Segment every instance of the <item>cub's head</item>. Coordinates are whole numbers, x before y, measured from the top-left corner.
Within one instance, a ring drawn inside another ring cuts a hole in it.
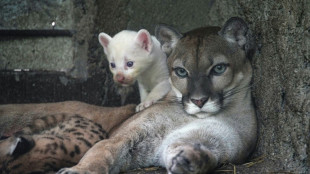
[[[162,49],[168,56],[168,64],[170,75],[170,81],[177,98],[183,105],[186,112],[201,118],[213,115],[235,104],[236,102],[244,100],[245,93],[248,93],[252,74],[252,71],[249,59],[254,53],[254,43],[249,30],[246,24],[242,19],[234,17],[228,20],[225,24],[222,29],[218,27],[209,27],[196,29],[183,34],[181,34],[171,27],[162,25],[157,27],[155,31],[156,36],[161,43]]]
[[[116,83],[125,86],[129,86],[135,83],[138,76],[151,64],[152,60],[153,59],[149,58],[152,51],[153,45],[152,41],[151,36],[147,30],[142,29],[138,32],[131,31],[125,30],[121,31],[112,38],[106,33],[100,33],[98,37],[100,43],[103,47],[106,55],[109,62],[109,67],[113,75],[113,78]]]

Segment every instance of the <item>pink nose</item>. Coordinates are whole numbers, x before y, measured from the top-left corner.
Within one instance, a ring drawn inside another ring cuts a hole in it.
[[[205,104],[208,99],[209,98],[202,98],[197,100],[195,99],[191,99],[192,102],[200,108],[202,108],[204,104]]]
[[[124,75],[122,74],[118,74],[116,75],[116,79],[119,83],[123,83],[125,79]]]

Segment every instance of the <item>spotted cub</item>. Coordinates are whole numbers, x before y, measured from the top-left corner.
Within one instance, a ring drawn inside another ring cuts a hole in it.
[[[0,174],[13,173],[43,173],[54,172],[61,168],[76,165],[89,148],[99,141],[107,138],[109,133],[114,127],[119,125],[123,120],[135,113],[135,105],[130,105],[126,106],[120,107],[118,111],[111,112],[113,108],[107,108],[103,107],[91,111],[88,113],[94,113],[90,117],[77,109],[87,110],[88,107],[76,108],[76,113],[68,112],[68,110],[61,110],[66,113],[55,113],[48,115],[41,113],[43,116],[33,120],[30,124],[19,131],[14,133],[14,135],[0,141]],[[96,116],[95,111],[105,111]],[[30,108],[36,108],[37,104],[32,104]],[[49,103],[43,106],[50,109]]]
[[[94,145],[97,142],[103,139],[107,138],[107,133],[102,128],[102,126],[90,120],[77,115],[57,114],[59,115],[52,115],[35,120],[33,126],[24,128],[21,132],[18,132],[13,136],[2,141],[0,145],[1,149],[0,154],[5,157],[1,159],[0,169],[4,173],[24,173],[27,171],[43,173],[49,171],[57,171],[60,167],[71,166],[77,163],[88,149]],[[36,133],[42,127],[48,127],[53,121],[63,121],[54,127],[47,129],[40,133]]]

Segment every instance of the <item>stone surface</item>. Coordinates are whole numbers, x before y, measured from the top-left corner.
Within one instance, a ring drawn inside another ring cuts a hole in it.
[[[74,67],[73,56],[74,58],[73,42],[71,37],[41,37],[37,38],[21,37],[9,37],[0,40],[0,70],[17,69],[45,70],[50,71],[69,71]],[[55,29],[67,29],[71,30],[73,26],[73,18],[72,14],[73,10],[71,1],[65,1],[59,0],[55,1],[41,0],[43,1],[20,0],[12,1],[8,0],[0,1],[0,29],[12,30],[17,29],[21,30],[26,29],[36,30],[41,29],[53,29],[52,22],[56,22]]]
[[[71,29],[73,25],[73,18],[72,13],[73,9],[73,5],[72,1],[58,0],[51,1],[49,0],[42,0],[38,1],[28,0],[0,0],[0,29],[52,29],[51,25],[54,20],[57,23],[55,28],[64,29]]]
[[[37,37],[35,38],[19,36],[20,37],[13,36],[1,38],[0,43],[0,70],[22,69],[56,71],[63,71],[73,77],[86,79],[88,77],[87,64],[87,55],[88,43],[87,41],[91,34],[90,30],[94,25],[93,20],[93,16],[96,12],[93,1],[87,3],[81,0],[77,1],[72,1],[58,0],[54,1],[44,0],[40,1],[22,0],[11,1],[7,0],[0,1],[0,30],[20,30],[63,29],[76,31],[74,37]],[[52,22],[55,22],[55,27],[52,26]]]
[[[271,161],[264,163],[266,164],[264,172],[275,170],[293,171],[293,173],[309,173],[309,152],[310,94],[310,68],[309,63],[310,52],[309,48],[310,44],[310,35],[309,31],[310,23],[310,5],[309,1],[296,1],[292,2],[286,1],[281,2],[269,1],[256,1],[240,0],[239,2],[245,14],[245,19],[252,25],[250,25],[257,37],[258,49],[254,63],[254,88],[253,92],[258,110],[260,134],[257,153],[264,154]]]
[[[4,70],[5,69],[25,69],[36,70],[57,71],[61,71],[65,72],[69,71],[74,67],[73,56],[74,53],[72,49],[73,45],[72,39],[67,37],[58,37],[54,38],[10,38],[4,39],[0,41],[0,69]]]
[[[204,0],[194,0],[196,1],[180,0],[176,1],[172,0],[167,0],[164,2],[160,1],[146,0],[131,0],[128,5],[128,12],[129,18],[128,25],[128,29],[137,30],[144,28],[148,30],[153,33],[156,25],[160,23],[168,24],[176,27],[182,32],[188,31],[192,29],[204,26],[219,26],[223,24],[227,19],[233,16],[241,16],[242,12],[238,5],[236,1],[226,1]]]

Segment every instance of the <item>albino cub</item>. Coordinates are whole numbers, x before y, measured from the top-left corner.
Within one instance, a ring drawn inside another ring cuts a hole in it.
[[[103,48],[110,65],[110,69],[113,74],[113,80],[118,84],[125,86],[129,86],[134,84],[136,80],[138,81],[141,103],[136,107],[136,111],[138,112],[150,106],[157,101],[165,96],[170,90],[170,85],[168,80],[169,76],[166,61],[166,55],[161,49],[159,41],[155,37],[151,36],[147,30],[143,29],[137,32],[126,30],[121,31],[112,38],[107,33],[99,33],[99,41]]]

